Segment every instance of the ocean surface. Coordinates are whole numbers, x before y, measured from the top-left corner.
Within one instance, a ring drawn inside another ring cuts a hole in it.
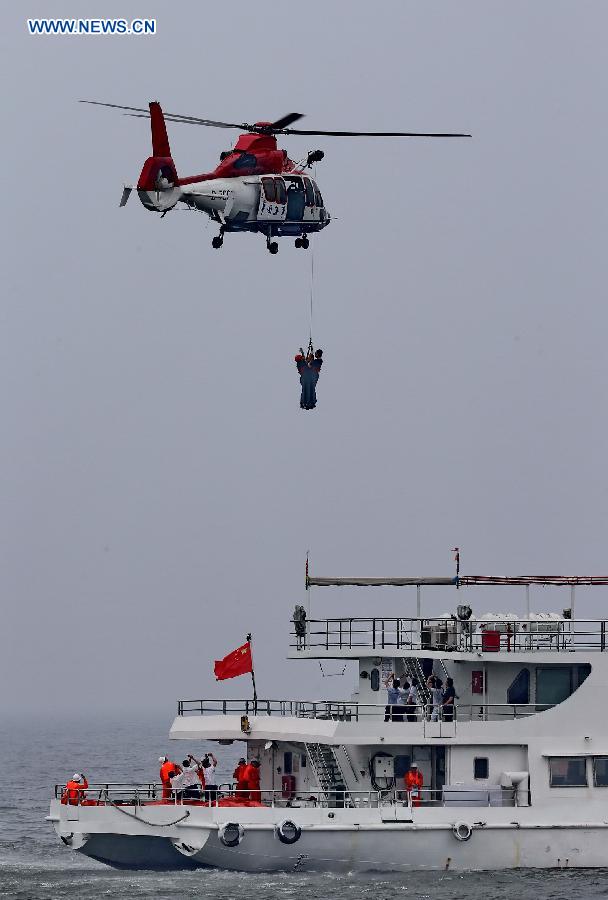
[[[21,900],[132,898],[217,898],[221,900],[275,900],[341,898],[345,900],[391,900],[395,898],[428,898],[432,900],[578,900],[608,896],[608,870],[588,872],[566,871],[552,872],[530,871],[511,873],[419,873],[403,875],[324,875],[300,873],[275,875],[249,875],[198,870],[173,873],[117,871],[64,848],[45,819],[54,782],[66,781],[76,770],[85,772],[90,781],[151,781],[158,777],[158,757],[165,753],[175,758],[189,752],[199,755],[201,745],[191,747],[166,740],[172,711],[163,719],[140,718],[51,719],[47,717],[36,721],[3,717],[0,738],[2,781],[0,785],[0,897]],[[219,775],[230,777],[242,746],[221,747],[209,745],[219,759]]]

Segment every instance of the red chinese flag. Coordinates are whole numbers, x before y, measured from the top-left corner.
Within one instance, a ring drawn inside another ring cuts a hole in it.
[[[244,674],[252,672],[252,659],[250,643],[246,643],[229,654],[224,659],[215,661],[214,668],[214,672],[217,680],[223,680],[235,677]]]

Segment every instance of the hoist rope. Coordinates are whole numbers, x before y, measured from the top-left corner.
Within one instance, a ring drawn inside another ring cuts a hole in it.
[[[313,305],[314,283],[314,243],[313,243],[310,251],[311,263],[310,290],[310,308],[309,331],[309,347],[312,347],[312,336],[313,314]]]

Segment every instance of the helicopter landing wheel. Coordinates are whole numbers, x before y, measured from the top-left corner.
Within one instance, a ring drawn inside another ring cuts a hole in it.
[[[303,245],[302,240],[301,238],[296,238],[294,243],[296,248],[302,248]]]
[[[300,246],[304,249],[308,249],[310,244],[309,239],[305,236],[301,238],[301,242]]]
[[[278,253],[278,251],[279,247],[277,242],[269,242],[268,245],[268,251],[273,255]]]
[[[219,235],[212,238],[212,247],[216,249],[220,249],[222,247],[223,243],[223,235]]]

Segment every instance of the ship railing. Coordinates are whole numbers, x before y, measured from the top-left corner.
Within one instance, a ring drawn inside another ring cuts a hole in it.
[[[109,782],[90,785],[80,793],[77,800],[69,801],[69,805],[93,807],[118,807],[189,806],[231,808],[254,808],[260,806],[274,808],[380,808],[407,807],[411,810],[419,807],[442,806],[474,807],[479,806],[516,806],[516,790],[504,789],[497,785],[484,787],[446,786],[440,789],[421,788],[409,791],[396,788],[360,790],[288,791],[271,789],[256,791],[237,790],[232,782],[221,783],[212,795],[201,790],[190,796],[174,792],[169,796],[163,796],[163,784],[120,784]],[[54,797],[60,801],[65,789],[65,784],[55,784]]]
[[[300,651],[321,648],[327,651],[340,650],[376,649],[433,650],[484,653],[501,652],[528,653],[532,652],[603,651],[607,650],[607,635],[606,620],[552,618],[542,619],[471,619],[464,621],[453,618],[375,618],[351,618],[307,619],[304,627],[292,632],[294,639],[290,646]]]
[[[446,723],[456,721],[496,721],[526,717],[551,708],[552,704],[468,703],[457,703],[453,708],[437,707],[431,703],[403,706],[392,706],[385,704],[360,703],[355,701],[245,700],[201,700],[178,700],[178,716],[204,715],[209,716],[245,716],[249,717],[270,716],[303,718],[349,722],[357,722],[364,718],[370,717],[396,723],[440,721]]]

